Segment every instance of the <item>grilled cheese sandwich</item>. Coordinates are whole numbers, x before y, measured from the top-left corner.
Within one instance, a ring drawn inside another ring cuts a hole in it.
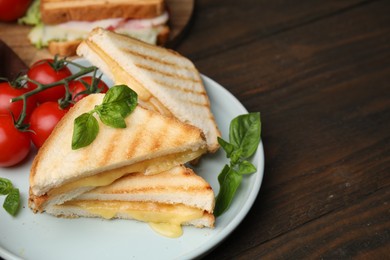
[[[89,111],[102,102],[104,94],[94,94],[88,96],[77,103],[62,119],[39,151],[33,162],[30,173],[30,194],[29,205],[35,211],[44,211],[48,206],[62,203],[98,186],[105,186],[127,174],[134,172],[141,172],[146,175],[155,174],[195,159],[207,151],[207,145],[203,133],[197,128],[174,119],[146,109],[139,106],[126,118],[126,129],[114,129],[99,122],[99,133],[95,141],[88,146],[77,150],[71,150],[71,143],[74,119],[81,114]]]
[[[110,78],[116,83],[132,86],[139,96],[139,101],[142,106],[168,116],[173,116],[182,121],[193,125],[201,129],[206,137],[209,152],[215,152],[219,147],[217,139],[220,134],[210,107],[210,102],[199,73],[191,61],[171,50],[141,42],[133,38],[122,35],[100,28],[96,28],[89,35],[87,39],[80,44],[77,50],[77,54],[84,57],[94,65],[98,67]]]

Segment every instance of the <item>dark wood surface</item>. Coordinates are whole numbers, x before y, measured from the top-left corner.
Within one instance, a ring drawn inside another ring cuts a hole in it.
[[[245,219],[232,234],[205,258],[214,259],[390,259],[390,0],[369,1],[348,0],[340,1],[304,0],[300,1],[228,0],[197,0],[192,21],[176,50],[191,59],[202,73],[217,81],[236,96],[250,112],[260,111],[262,118],[262,136],[265,152],[265,170],[263,184],[253,207]],[[16,48],[19,56],[24,50]]]
[[[261,112],[263,129],[262,136],[265,152],[265,175],[259,196],[249,214],[234,232],[218,247],[205,258],[210,259],[256,259],[260,258],[271,259],[390,259],[390,1],[327,1],[197,0],[191,27],[177,50],[192,59],[201,72],[216,80],[236,96],[248,110]]]

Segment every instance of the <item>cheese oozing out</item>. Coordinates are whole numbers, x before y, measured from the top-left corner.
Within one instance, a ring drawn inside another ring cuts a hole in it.
[[[192,220],[201,218],[203,215],[203,210],[186,206],[182,204],[168,204],[152,202],[113,201],[80,200],[70,200],[61,205],[57,206],[65,209],[68,207],[76,207],[85,211],[94,216],[110,219],[117,217],[133,219],[140,221],[149,223],[149,226],[158,233],[164,236],[172,238],[180,237],[183,233],[182,228],[182,224]]]
[[[172,168],[177,165],[183,164],[196,158],[202,155],[206,150],[205,148],[194,151],[187,151],[168,155],[136,163],[132,165],[110,170],[94,175],[70,182],[61,186],[54,188],[47,193],[50,196],[54,196],[66,193],[72,190],[82,187],[94,187],[105,186],[110,184],[121,177],[127,174],[137,172],[143,172],[146,174],[158,174],[158,173]]]

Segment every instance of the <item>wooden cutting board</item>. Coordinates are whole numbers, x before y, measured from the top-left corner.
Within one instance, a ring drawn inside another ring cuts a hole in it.
[[[28,65],[29,65],[38,60],[44,58],[52,57],[46,49],[39,50],[29,43],[27,36],[32,27],[29,26],[21,25],[14,23],[0,23],[0,39],[13,49],[13,51]],[[170,39],[168,43],[168,47],[174,47],[180,39],[180,37],[184,31],[190,20],[194,9],[194,0],[166,0],[170,14],[170,21],[169,21],[171,30]]]

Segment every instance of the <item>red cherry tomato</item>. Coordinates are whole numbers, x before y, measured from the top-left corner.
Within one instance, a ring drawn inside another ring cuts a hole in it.
[[[85,76],[77,80],[73,81],[69,84],[69,88],[72,94],[72,101],[77,102],[88,95],[89,94],[78,94],[80,93],[87,90],[86,86],[81,82],[83,81],[90,85],[92,84],[93,77],[91,76]],[[93,93],[106,93],[109,89],[105,82],[96,78],[95,78],[97,86],[97,91]]]
[[[40,148],[49,136],[57,124],[66,113],[68,111],[60,109],[57,102],[45,102],[38,106],[33,112],[30,119],[30,130],[32,130],[31,134],[31,138],[34,144],[38,148]]]
[[[31,79],[43,84],[48,84],[64,79],[72,74],[68,67],[64,66],[56,71],[53,67],[49,64],[55,62],[51,59],[42,60],[37,62],[33,64],[27,73],[27,76]],[[37,102],[42,103],[49,101],[57,101],[64,96],[66,91],[64,85],[60,85],[45,90],[36,94]],[[28,88],[31,90],[38,86],[33,83],[28,81]]]
[[[17,164],[27,157],[31,147],[31,140],[27,132],[22,132],[15,128],[12,117],[9,115],[4,114],[0,116],[0,167],[7,167],[12,166]]]
[[[9,22],[14,21],[19,18],[23,16],[26,12],[31,2],[31,0],[0,0],[0,21]]]
[[[25,90],[21,89],[17,89],[12,87],[9,82],[4,82],[0,83],[0,114],[8,114],[12,113],[16,121],[18,119],[21,112],[23,108],[23,102],[22,100],[14,102],[11,102],[11,99],[19,96],[23,94],[24,94]],[[26,115],[26,119],[27,121],[29,117],[36,106],[35,96],[30,96],[32,97],[27,98]]]

